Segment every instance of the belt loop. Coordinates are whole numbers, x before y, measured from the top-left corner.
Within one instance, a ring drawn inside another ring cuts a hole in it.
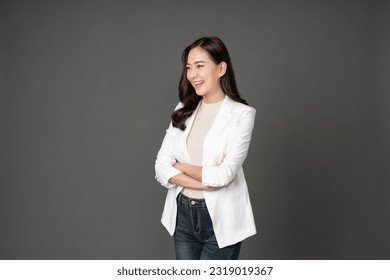
[[[181,203],[181,191],[177,196],[177,205],[179,206]]]

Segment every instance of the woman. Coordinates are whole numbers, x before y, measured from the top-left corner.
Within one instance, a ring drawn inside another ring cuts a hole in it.
[[[255,109],[248,106],[245,100],[241,98],[238,92],[232,66],[228,52],[223,42],[217,37],[205,37],[197,40],[185,49],[182,56],[183,70],[179,86],[179,95],[180,101],[173,114],[155,164],[156,178],[162,185],[168,188],[168,192],[161,221],[174,238],[176,255],[177,259],[238,259],[242,240],[256,233],[254,220],[247,187],[242,167],[248,151],[255,117]]]

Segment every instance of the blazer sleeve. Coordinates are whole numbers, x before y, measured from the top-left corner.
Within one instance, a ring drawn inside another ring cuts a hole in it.
[[[167,130],[160,149],[157,155],[157,158],[155,162],[155,177],[159,183],[167,188],[170,188],[176,185],[169,183],[169,179],[178,174],[182,172],[172,166],[176,161],[174,154],[174,145],[172,136],[174,128],[171,122]],[[176,110],[181,107],[181,102],[175,109]]]
[[[234,179],[237,173],[241,167],[247,155],[253,130],[256,111],[253,107],[249,107],[249,110],[245,110],[241,115],[236,128],[235,129],[228,144],[227,152],[221,164],[217,166],[203,166],[202,171],[202,186],[208,186],[221,187],[230,184]]]

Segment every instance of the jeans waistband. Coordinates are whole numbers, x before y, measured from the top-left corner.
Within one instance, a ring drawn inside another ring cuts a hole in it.
[[[183,204],[188,205],[192,207],[207,207],[206,204],[205,199],[197,199],[188,197],[181,193],[179,193],[177,197],[177,203],[178,205]]]

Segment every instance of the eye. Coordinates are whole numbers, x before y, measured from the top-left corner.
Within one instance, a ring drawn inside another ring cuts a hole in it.
[[[203,65],[197,65],[197,68],[201,68],[205,66]]]

